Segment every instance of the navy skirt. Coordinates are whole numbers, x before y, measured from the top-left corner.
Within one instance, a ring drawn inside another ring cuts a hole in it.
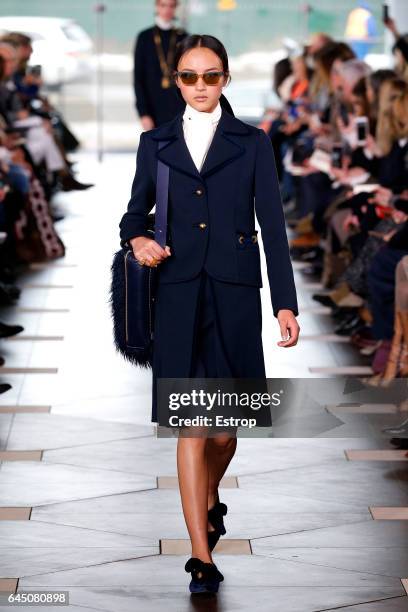
[[[198,276],[191,280],[183,282],[159,284],[157,289],[155,311],[155,332],[153,362],[152,422],[157,422],[157,378],[266,378],[262,340],[262,315],[260,289],[256,287],[220,281],[209,276],[204,269]]]

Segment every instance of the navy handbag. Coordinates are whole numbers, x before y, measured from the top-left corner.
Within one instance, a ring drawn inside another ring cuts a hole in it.
[[[154,304],[158,273],[158,268],[142,265],[134,257],[132,248],[127,242],[122,240],[121,249],[114,254],[111,270],[111,282],[109,299],[111,306],[111,315],[113,322],[113,333],[115,348],[127,360],[144,368],[152,368],[153,355],[154,323]],[[148,215],[148,232],[163,249],[166,244],[168,200],[169,167],[158,159],[156,190],[156,203],[155,214]],[[159,141],[159,148],[165,145],[166,141]]]

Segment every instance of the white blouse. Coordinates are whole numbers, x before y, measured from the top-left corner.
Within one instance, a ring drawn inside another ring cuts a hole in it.
[[[188,104],[183,115],[183,128],[185,140],[191,156],[198,170],[200,172],[218,124],[222,111],[219,101],[217,107],[210,113],[202,111],[198,111]]]

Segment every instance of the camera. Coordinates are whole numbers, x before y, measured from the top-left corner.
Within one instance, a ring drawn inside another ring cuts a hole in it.
[[[334,144],[332,150],[331,156],[332,166],[335,168],[341,168],[342,166],[343,152],[343,145],[341,144]]]

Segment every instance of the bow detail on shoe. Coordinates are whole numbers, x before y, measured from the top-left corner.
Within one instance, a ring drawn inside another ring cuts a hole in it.
[[[208,512],[208,519],[214,528],[219,534],[224,535],[226,534],[226,530],[224,525],[223,518],[227,513],[227,508],[226,504],[218,501]]]
[[[224,580],[224,577],[215,564],[211,563],[206,563],[201,560],[197,558],[192,557],[186,562],[185,567],[185,572],[192,572],[194,580],[199,581],[205,582],[216,581],[220,582]],[[201,576],[197,575],[201,572]]]
[[[186,562],[185,567],[185,571],[187,572],[191,572],[195,570],[201,569],[203,563],[200,559],[192,557]]]

